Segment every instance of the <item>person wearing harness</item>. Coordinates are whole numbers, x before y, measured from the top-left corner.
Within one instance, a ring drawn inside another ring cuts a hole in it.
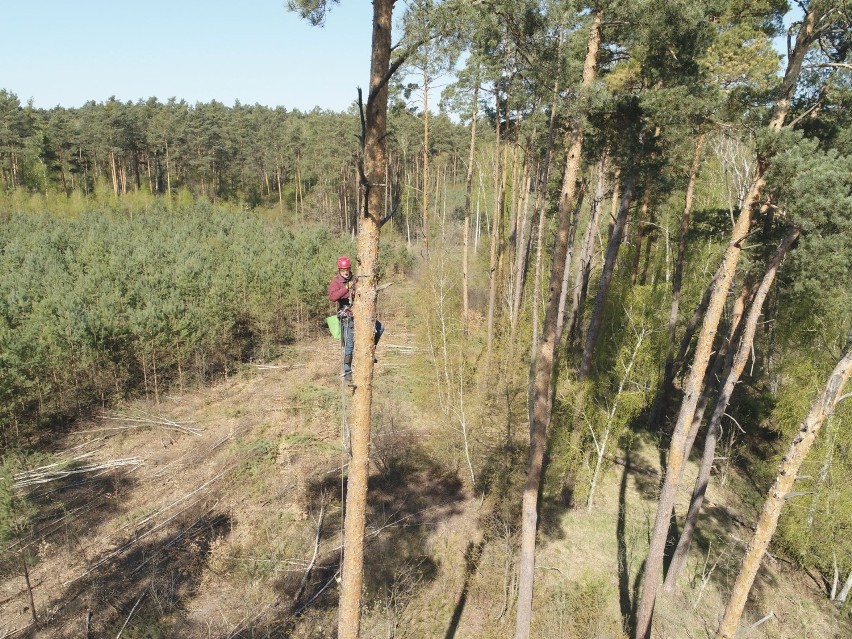
[[[341,324],[341,339],[343,346],[343,378],[348,384],[352,385],[352,359],[354,347],[354,324],[352,306],[355,296],[355,280],[352,275],[351,262],[347,256],[340,256],[337,261],[338,274],[329,282],[328,289],[329,300],[338,304],[337,314]],[[377,319],[374,326],[374,343],[377,344],[384,330],[383,325]]]

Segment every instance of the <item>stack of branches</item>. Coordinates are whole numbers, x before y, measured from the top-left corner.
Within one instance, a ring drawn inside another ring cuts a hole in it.
[[[92,456],[95,452],[88,452],[74,457],[43,466],[16,473],[13,477],[14,488],[19,489],[35,485],[42,484],[72,476],[93,473],[101,473],[125,466],[138,466],[145,462],[139,457],[83,463],[87,459]]]
[[[107,413],[102,414],[99,418],[103,420],[122,422],[126,425],[102,428],[96,430],[129,430],[139,428],[144,428],[153,425],[169,431],[174,431],[199,436],[203,433],[204,429],[197,426],[191,426],[196,422],[190,421],[178,422],[159,415],[154,415],[140,410],[135,414]]]

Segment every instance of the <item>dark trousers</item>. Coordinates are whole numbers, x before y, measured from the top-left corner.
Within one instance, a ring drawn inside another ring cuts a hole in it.
[[[354,346],[354,321],[352,317],[341,318],[341,338],[343,346],[344,355],[343,360],[343,375],[351,374],[352,370],[352,361]],[[374,344],[378,344],[384,329],[383,325],[380,321],[376,320],[374,327]]]

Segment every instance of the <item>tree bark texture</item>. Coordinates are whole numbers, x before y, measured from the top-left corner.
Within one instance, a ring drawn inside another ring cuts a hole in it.
[[[559,85],[560,79],[558,75],[554,83],[548,130],[547,145],[539,172],[536,190],[536,213],[538,217],[538,224],[536,244],[536,255],[532,302],[532,334],[530,359],[531,360],[529,386],[531,391],[533,384],[532,374],[533,375],[535,355],[538,342],[539,318],[539,300],[541,284],[543,239],[546,216],[547,187],[554,144],[559,98]],[[560,31],[559,48],[560,53],[563,40],[563,36]],[[529,411],[532,411],[532,397],[529,396]]]
[[[643,243],[646,233],[646,226],[648,215],[650,192],[650,187],[646,184],[642,199],[642,204],[640,208],[640,218],[637,227],[635,245],[631,270],[630,280],[631,286],[635,285],[638,278]]]
[[[559,208],[559,221],[549,286],[549,293],[538,356],[535,365],[533,410],[530,416],[530,447],[522,503],[522,523],[515,639],[529,639],[531,630],[537,523],[537,504],[543,469],[545,444],[552,411],[551,388],[556,341],[558,306],[570,230],[570,224],[580,167],[584,133],[582,117],[574,125],[567,157]],[[601,12],[595,12],[593,19],[583,71],[583,87],[589,87],[595,79],[601,30]]]
[[[717,281],[710,298],[696,347],[694,361],[684,391],[684,397],[673,433],[667,460],[665,477],[663,482],[642,583],[642,592],[637,616],[636,639],[649,639],[653,611],[670,521],[680,477],[689,452],[686,448],[687,439],[701,393],[705,374],[712,354],[713,341],[717,332],[725,301],[729,292],[744,241],[750,227],[752,207],[763,185],[761,177],[751,187],[732,232],[732,238],[725,252]]]
[[[701,425],[707,407],[714,394],[716,387],[713,381],[727,376],[733,364],[734,352],[732,348],[739,341],[743,331],[741,321],[751,296],[753,285],[752,278],[747,276],[739,294],[733,304],[730,323],[728,329],[728,334],[722,343],[713,359],[712,367],[706,375],[701,396],[697,404],[693,419],[686,438],[685,450],[691,451]],[[682,478],[683,468],[678,483],[679,484]]]
[[[354,382],[356,386],[351,407],[351,454],[348,473],[344,525],[344,540],[342,574],[338,616],[338,638],[343,639],[359,638],[363,579],[364,537],[366,514],[372,398],[374,343],[372,327],[376,318],[377,276],[380,230],[384,190],[381,186],[384,174],[392,18],[394,0],[373,0],[373,30],[369,95],[366,103],[363,176],[364,207],[357,240],[359,266],[357,295],[353,307],[354,321],[356,326],[354,352]]]
[[[424,250],[427,260],[429,256],[429,239],[430,171],[429,132],[429,120],[428,99],[430,79],[428,73],[428,58],[423,67],[423,104],[424,108],[423,115],[423,168],[422,217],[424,241]]]
[[[580,210],[582,206],[586,188],[586,182],[584,179],[577,193],[568,241],[568,249],[565,256],[565,262],[560,290],[559,302],[557,314],[556,343],[557,347],[561,344],[564,325],[564,318],[571,271],[575,246],[576,231],[579,221]]]
[[[831,374],[825,386],[802,423],[779,467],[776,478],[770,489],[757,523],[753,537],[749,544],[722,620],[715,639],[733,639],[745,606],[748,595],[774,532],[785,501],[794,483],[800,468],[810,449],[824,421],[833,411],[845,385],[852,373],[852,348],[848,349]]]
[[[494,180],[494,208],[492,220],[489,266],[489,286],[485,375],[486,379],[489,377],[493,352],[494,328],[498,280],[498,250],[499,228],[502,218],[501,203],[502,199],[501,186],[501,175],[502,171],[500,133],[499,87],[497,88],[495,118],[496,122],[495,133]]]
[[[463,262],[462,277],[463,299],[463,329],[466,336],[468,332],[469,308],[469,283],[468,279],[469,263],[469,243],[473,177],[475,157],[476,133],[478,114],[479,84],[478,78],[474,90],[471,123],[471,134],[465,188],[465,214],[463,236]]]
[[[594,247],[594,243],[600,221],[600,216],[602,209],[602,202],[607,189],[606,174],[607,155],[605,150],[601,155],[597,169],[597,179],[595,193],[590,206],[590,214],[577,264],[574,278],[571,309],[566,324],[569,346],[571,345],[584,299],[591,270],[591,264]]]
[[[781,262],[789,249],[799,236],[799,229],[794,229],[781,244],[771,259],[760,285],[751,304],[744,326],[740,343],[727,373],[708,425],[704,448],[695,485],[683,529],[667,573],[664,584],[664,590],[669,593],[675,592],[678,577],[685,563],[706,491],[714,459],[718,439],[721,434],[721,421],[729,404],[734,389],[744,369],[751,351],[754,338],[765,300],[776,275]]]
[[[520,221],[519,228],[519,236],[516,245],[515,265],[513,271],[513,287],[510,312],[510,352],[514,352],[516,334],[526,280],[526,276],[530,245],[529,195],[532,176],[526,165],[523,174],[523,194],[518,204]]]
[[[672,300],[670,309],[668,329],[669,335],[663,382],[660,387],[660,401],[653,412],[652,423],[659,425],[667,412],[674,376],[674,348],[682,285],[683,272],[685,263],[686,243],[694,197],[695,186],[706,136],[702,132],[696,140],[694,155],[687,186],[684,209],[681,221],[678,248],[672,282]]]
[[[595,300],[594,306],[587,333],[578,376],[580,381],[587,379],[591,371],[591,363],[603,319],[604,309],[609,287],[620,247],[622,234],[624,230],[634,192],[634,178],[632,174],[627,180],[623,189],[614,227],[607,246],[607,250]]]

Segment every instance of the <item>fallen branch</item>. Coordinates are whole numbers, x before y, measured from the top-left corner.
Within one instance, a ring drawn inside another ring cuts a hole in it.
[[[252,367],[262,370],[291,370],[304,367],[304,364],[281,365],[263,364],[252,364]]]
[[[66,586],[81,579],[109,561],[119,556],[142,540],[165,526],[174,519],[199,503],[201,500],[196,500],[187,506],[145,532],[133,538],[105,556],[75,578],[66,581],[61,585]],[[232,467],[221,472],[213,478],[202,484],[189,493],[136,524],[138,526],[148,522],[156,516],[165,512],[188,499],[218,480],[234,468]],[[126,524],[120,528],[116,532],[126,528]]]
[[[32,622],[27,625],[21,628],[13,630],[8,633],[3,635],[2,639],[7,639],[16,635],[30,628],[30,627],[34,625]]]
[[[322,495],[321,504],[318,519],[312,558],[307,567],[301,581],[298,589],[294,597],[294,601],[298,601],[303,594],[317,560],[325,513],[325,495]]]
[[[209,508],[189,526],[182,530],[174,537],[160,547],[160,551],[166,550],[185,537],[191,530],[217,507],[219,502],[218,501]],[[148,562],[157,557],[157,553],[152,553],[130,572],[131,576],[136,573],[144,567]]]
[[[116,639],[120,639],[122,633],[125,628],[129,622],[135,611],[142,599],[146,595],[147,589],[142,592],[142,593],[135,603],[130,612],[122,627],[116,637]]]
[[[746,633],[756,628],[775,617],[774,611],[770,611],[767,615],[755,623],[750,626],[746,629]]]
[[[140,426],[129,426],[113,429],[107,428],[94,430],[124,430],[142,427],[146,425],[154,425],[159,426],[165,429],[200,436],[205,429],[188,425],[196,422],[178,422],[161,416],[157,416],[141,411],[136,416],[117,414],[105,414],[100,416],[100,419],[105,420],[140,424]],[[84,432],[95,432],[93,431],[81,431]]]
[[[77,475],[101,471],[101,472],[127,466],[139,466],[145,462],[142,458],[137,457],[115,460],[72,467],[62,466],[72,463],[90,455],[88,454],[78,458],[45,466],[15,474],[13,478],[13,486],[17,489],[50,482],[55,480]]]
[[[293,613],[296,617],[302,612],[320,596],[328,587],[332,583],[339,580],[340,572],[339,568],[334,574],[309,600]]]

